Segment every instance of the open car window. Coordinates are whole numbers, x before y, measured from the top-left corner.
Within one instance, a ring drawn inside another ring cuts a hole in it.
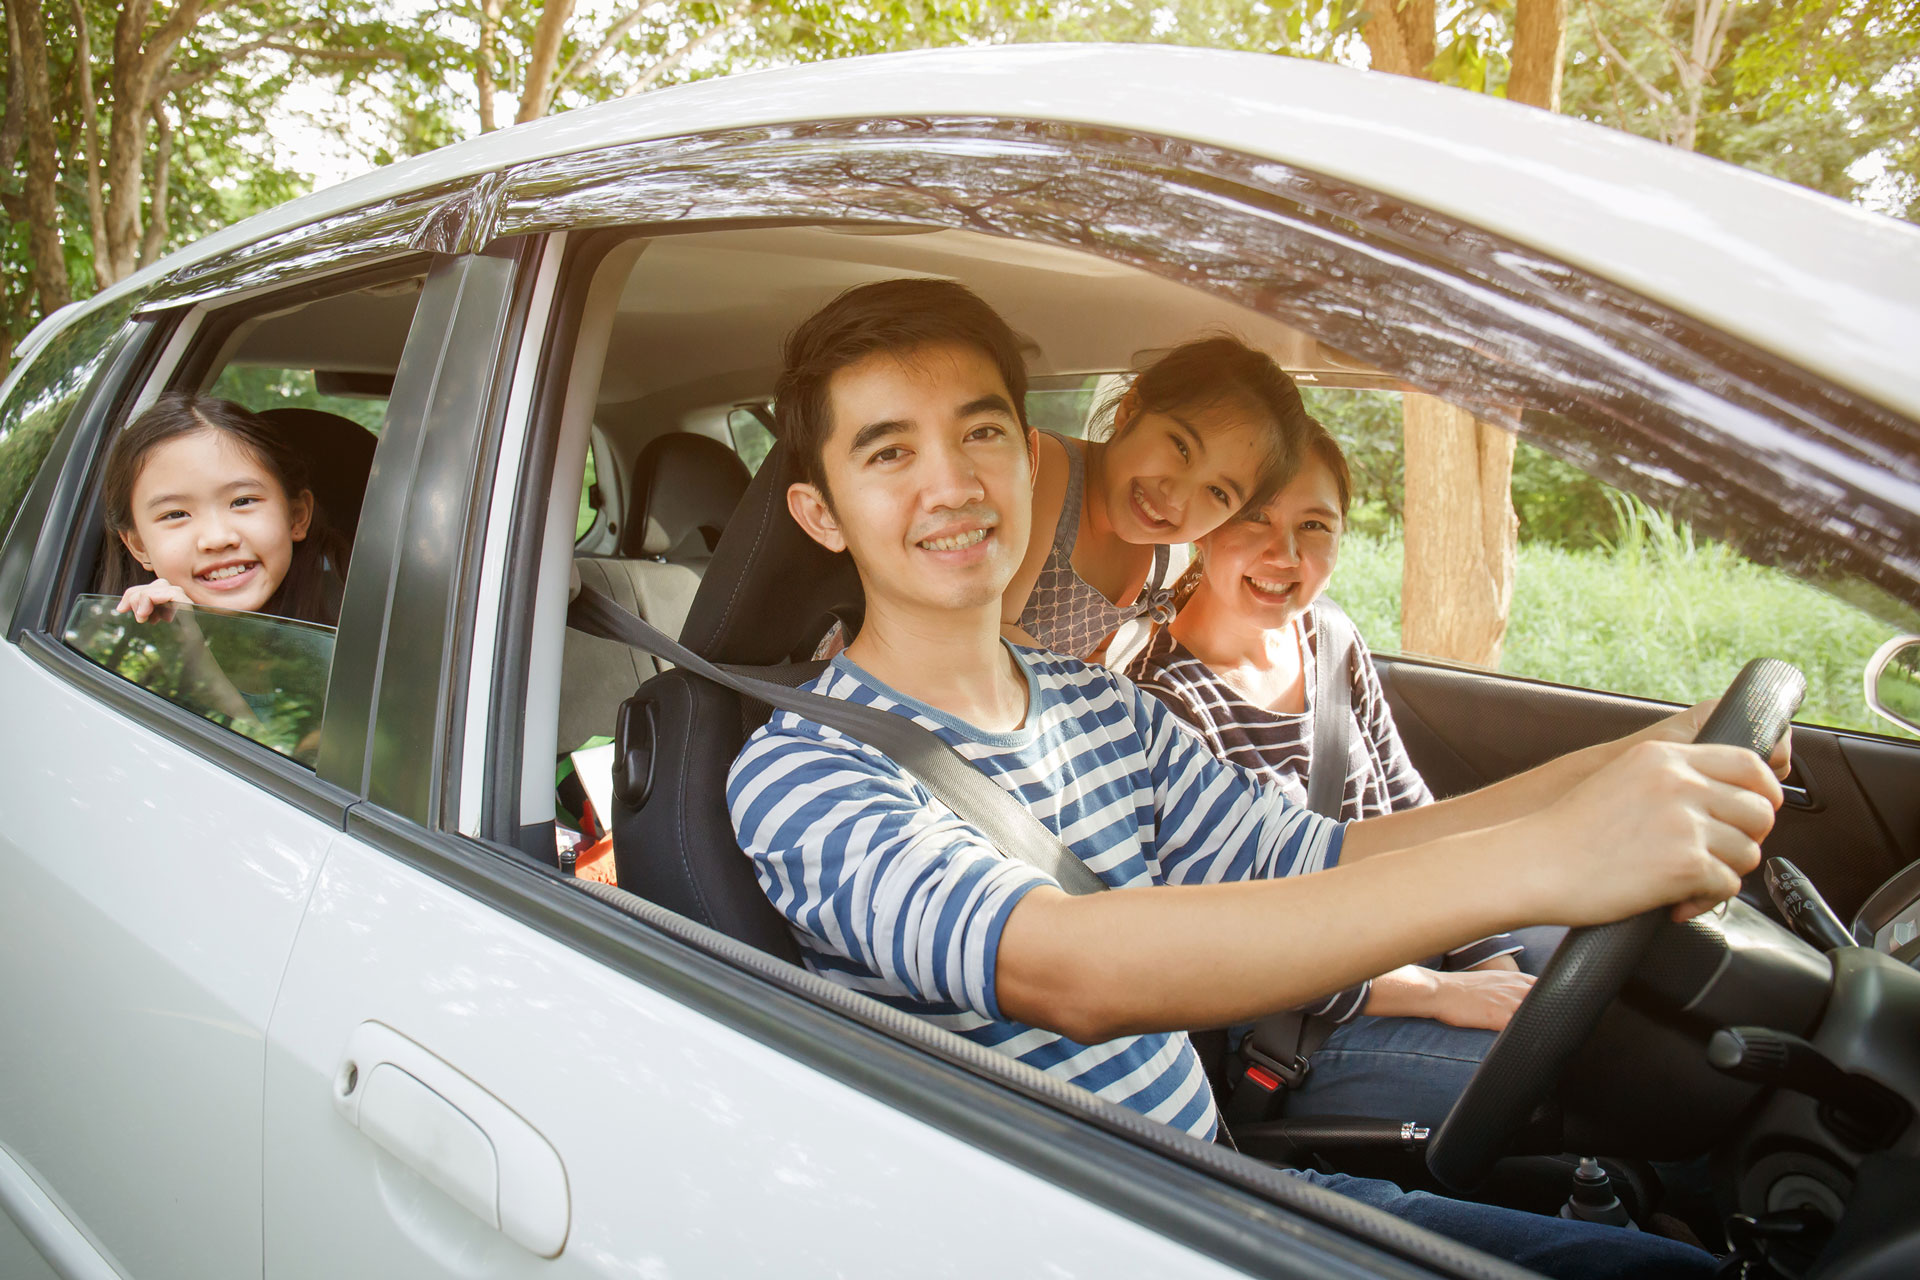
[[[164,606],[142,624],[129,613],[116,613],[118,596],[82,595],[72,604],[61,636],[68,645],[104,669],[175,704],[311,768],[317,762],[327,682],[335,641],[335,628],[277,616],[182,605]]]

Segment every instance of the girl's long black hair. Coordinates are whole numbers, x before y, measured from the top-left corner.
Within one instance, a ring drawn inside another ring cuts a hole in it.
[[[119,595],[129,587],[153,581],[156,576],[133,558],[120,535],[132,530],[132,497],[135,484],[153,450],[171,440],[202,431],[222,432],[244,447],[272,473],[291,502],[306,493],[313,507],[305,539],[294,543],[288,572],[261,612],[335,626],[348,547],[344,538],[328,524],[326,515],[312,495],[306,462],[272,423],[230,401],[183,392],[167,392],[120,433],[109,452],[104,481],[105,517],[108,535],[97,588],[103,594]]]

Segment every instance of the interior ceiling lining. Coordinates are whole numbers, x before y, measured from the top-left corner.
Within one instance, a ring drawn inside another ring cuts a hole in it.
[[[620,404],[695,384],[729,388],[728,396],[766,394],[778,370],[786,334],[836,294],[860,284],[903,276],[936,276],[961,280],[994,306],[1026,341],[1030,374],[1041,376],[1102,372],[1137,366],[1141,359],[1203,334],[1227,332],[1267,351],[1290,371],[1351,379],[1371,373],[1361,364],[1321,348],[1310,336],[1212,295],[1080,251],[948,229],[875,234],[867,228],[786,227],[692,233],[650,241],[623,288],[600,392],[601,404]]]

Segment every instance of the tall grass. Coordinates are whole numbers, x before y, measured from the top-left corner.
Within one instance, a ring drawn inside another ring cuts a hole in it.
[[[1724,544],[1697,540],[1685,525],[1624,495],[1610,495],[1618,527],[1614,537],[1596,549],[1570,550],[1537,541],[1519,546],[1510,625],[1499,669],[1505,673],[1685,703],[1720,692],[1752,656],[1776,656],[1792,662],[1806,674],[1809,689],[1797,720],[1900,737],[1913,737],[1868,711],[1860,683],[1865,662],[1890,633],[1886,625],[1810,585],[1746,560]],[[1331,592],[1354,618],[1372,647],[1389,653],[1400,650],[1401,529],[1391,526],[1381,534],[1346,534]]]

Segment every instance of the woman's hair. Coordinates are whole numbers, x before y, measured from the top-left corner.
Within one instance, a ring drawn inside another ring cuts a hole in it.
[[[312,499],[307,463],[270,422],[230,401],[176,391],[166,393],[118,435],[108,455],[103,488],[108,537],[99,579],[100,593],[118,595],[132,586],[154,581],[154,574],[136,561],[120,536],[132,530],[132,493],[149,457],[161,444],[208,430],[228,436],[262,463],[281,486],[290,503],[304,493]],[[294,544],[288,572],[261,611],[331,625],[336,624],[341,573],[346,561],[346,541],[331,528],[315,499],[305,538]]]
[[[1338,441],[1319,420],[1303,414],[1304,429],[1300,443],[1300,456],[1316,459],[1327,467],[1335,482],[1343,522],[1351,507],[1351,471]],[[1204,549],[1196,544],[1191,562],[1172,588],[1172,604],[1176,611],[1185,605],[1197,589],[1204,574]],[[1250,505],[1242,511],[1243,516],[1260,508]],[[1277,492],[1268,495],[1265,501],[1271,501]]]
[[[1175,413],[1189,409],[1233,403],[1250,410],[1268,426],[1265,464],[1248,491],[1247,510],[1264,505],[1297,471],[1310,419],[1295,381],[1268,355],[1224,334],[1189,341],[1171,350],[1140,372],[1108,408],[1114,419],[1111,439],[1123,438],[1144,412]],[[1119,408],[1131,396],[1135,412],[1126,422],[1119,421]]]

